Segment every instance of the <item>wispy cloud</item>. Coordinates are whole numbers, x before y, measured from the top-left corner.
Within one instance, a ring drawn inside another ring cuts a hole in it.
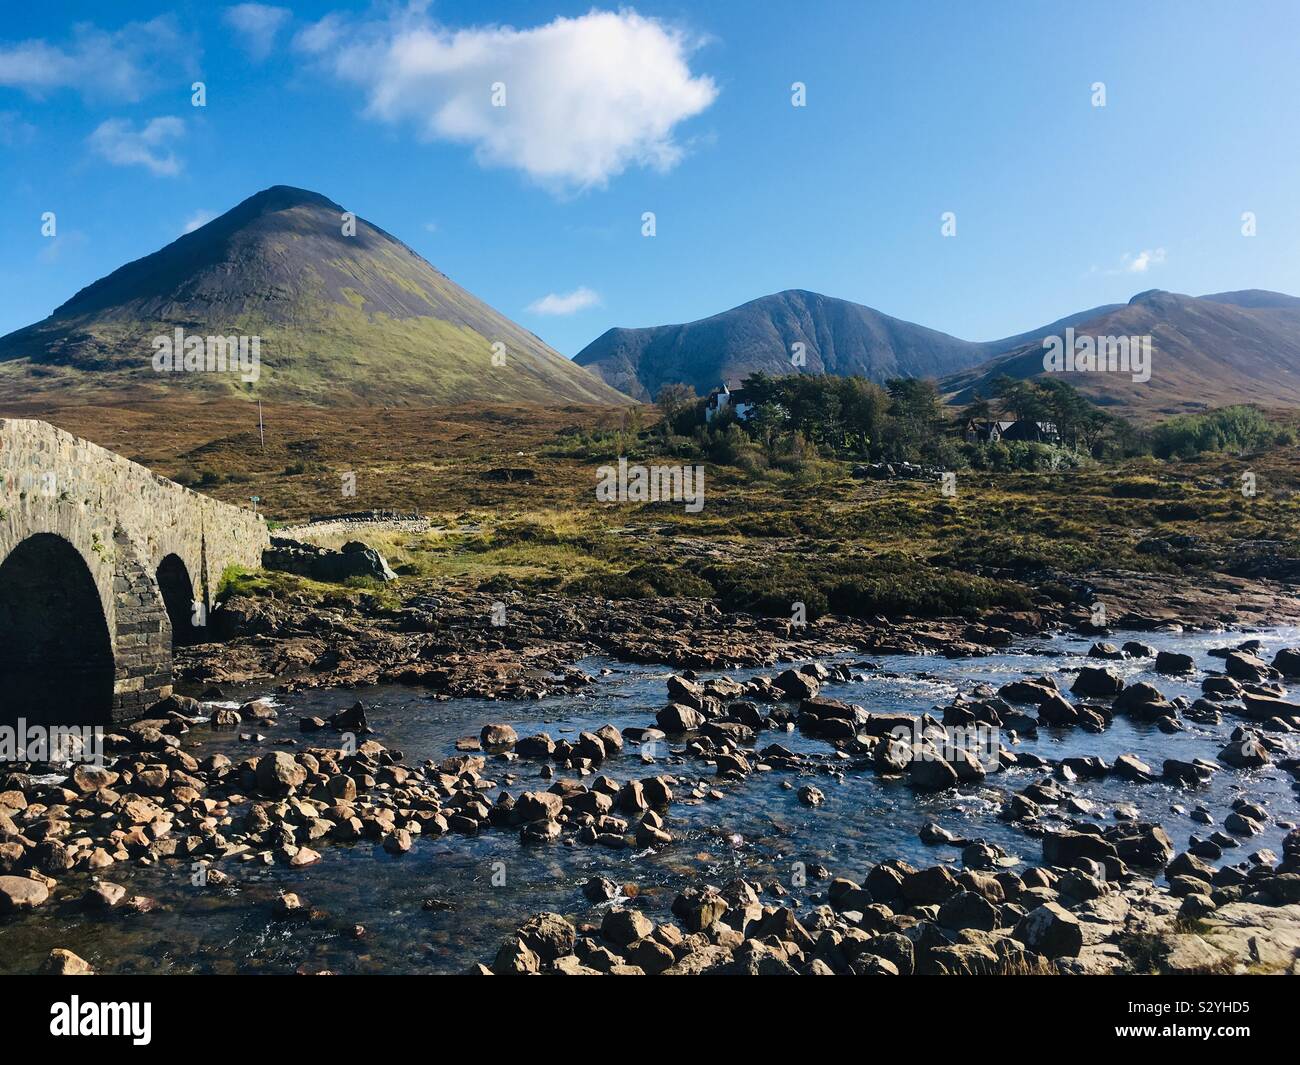
[[[0,44],[0,85],[21,90],[35,98],[43,98],[59,90],[68,89],[79,92],[87,101],[136,103],[165,82],[175,82],[179,76],[189,79],[197,65],[198,42],[180,31],[172,16],[164,15],[149,21],[128,23],[117,31],[106,31],[89,24],[75,25],[70,40],[55,44],[43,38]]]
[[[30,143],[35,137],[37,130],[33,124],[26,122],[17,111],[5,111],[0,113],[0,144],[9,147],[16,147],[20,145]]]
[[[143,165],[157,176],[174,176],[180,172],[181,164],[172,151],[166,147],[167,143],[183,135],[185,126],[182,119],[170,115],[151,119],[137,130],[133,123],[124,119],[109,119],[99,125],[89,137],[88,142],[93,151],[112,164],[120,166]]]
[[[1151,266],[1163,265],[1166,259],[1166,252],[1164,248],[1142,250],[1136,254],[1125,253],[1121,259],[1121,272],[1132,273],[1146,273]]]
[[[424,140],[442,139],[472,145],[481,165],[517,168],[557,193],[600,187],[633,165],[666,171],[679,163],[684,151],[673,135],[677,124],[709,108],[719,92],[711,77],[693,74],[688,61],[701,42],[678,29],[626,9],[615,12],[595,11],[524,30],[494,25],[451,31],[410,10],[385,21],[349,22],[334,14],[298,33],[294,46],[320,61],[341,80],[361,87],[369,118],[413,127]]]
[[[526,310],[535,314],[551,316],[566,316],[600,304],[600,296],[594,291],[584,286],[565,294],[551,293],[529,304]]]
[[[271,55],[280,32],[292,18],[292,12],[287,8],[255,3],[242,3],[225,9],[222,20],[239,35],[241,46],[252,60],[262,62]]]
[[[205,209],[200,209],[192,214],[183,227],[182,234],[188,234],[200,228],[218,216],[215,212]]]

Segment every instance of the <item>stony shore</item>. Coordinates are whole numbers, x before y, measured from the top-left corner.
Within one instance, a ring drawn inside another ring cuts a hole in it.
[[[643,727],[603,728],[559,740],[492,723],[446,758],[414,766],[370,737],[363,704],[326,719],[283,721],[261,700],[232,711],[177,695],[108,739],[105,766],[80,765],[58,783],[38,782],[20,766],[0,784],[0,920],[47,905],[146,914],[157,904],[113,880],[121,864],[185,863],[212,882],[237,881],[245,863],[310,866],[325,847],[370,840],[398,858],[429,837],[508,831],[524,846],[666,847],[672,844],[672,806],[742,792],[751,773],[782,773],[796,802],[819,805],[818,777],[863,773],[902,778],[921,791],[959,790],[1015,766],[1038,774],[1026,787],[1005,791],[1000,817],[1041,842],[1041,864],[1026,868],[983,839],[958,840],[939,825],[927,825],[922,840],[961,847],[961,869],[881,862],[860,883],[809,867],[805,886],[735,882],[684,888],[672,907],[676,921],[655,923],[607,880],[587,885],[590,900],[610,904],[599,926],[575,925],[556,914],[534,915],[480,972],[873,972],[1269,972],[1294,969],[1300,908],[1300,830],[1244,794],[1225,809],[1195,809],[1207,832],[1179,853],[1162,827],[1118,806],[1104,819],[1071,788],[1081,778],[1114,774],[1134,783],[1163,781],[1185,791],[1191,804],[1207,777],[1271,764],[1300,777],[1292,735],[1300,726],[1300,704],[1288,701],[1286,685],[1300,678],[1300,650],[1282,650],[1266,664],[1249,644],[1216,652],[1225,668],[1201,675],[1202,699],[1166,699],[1152,683],[1126,684],[1105,662],[1123,656],[1151,658],[1157,672],[1188,677],[1187,657],[1132,641],[1121,647],[1098,641],[1066,693],[1049,678],[1030,678],[957,696],[939,715],[875,714],[832,697],[851,669],[810,665],[741,679],[700,680],[688,671],[668,679],[665,705]],[[1048,759],[1015,750],[1015,738],[1045,728],[1102,732],[1121,714],[1166,730],[1237,719],[1217,761],[1146,763],[1135,757]],[[185,750],[187,732],[202,718],[218,728],[277,730],[273,745],[238,761],[216,753],[197,760]],[[951,729],[985,724],[1002,737],[991,763],[948,744]],[[1281,855],[1259,849],[1237,865],[1212,864],[1270,824],[1286,831]],[[824,742],[824,754],[795,753],[770,734],[797,729]],[[285,920],[311,920],[311,903],[287,892],[278,905]],[[604,769],[639,757],[648,775],[616,781]],[[56,952],[50,966],[76,972],[77,963]]]
[[[1177,576],[1115,572],[1092,575],[1087,582],[1061,577],[1079,599],[1069,606],[1042,595],[1032,611],[989,611],[976,618],[821,618],[799,626],[788,620],[722,613],[710,600],[672,598],[638,601],[456,590],[413,598],[393,610],[368,597],[322,605],[298,598],[234,597],[210,616],[212,641],[181,651],[178,677],[194,695],[213,685],[273,681],[284,691],[397,682],[425,688],[435,697],[533,698],[582,688],[591,680],[573,665],[587,655],[602,654],[628,662],[664,664],[681,669],[739,669],[847,652],[867,654],[935,654],[956,658],[995,654],[1026,638],[1064,631],[1100,632],[1092,603],[1104,604],[1109,627],[1152,632],[1210,631],[1300,619],[1300,598],[1279,584],[1214,574],[1190,587]]]

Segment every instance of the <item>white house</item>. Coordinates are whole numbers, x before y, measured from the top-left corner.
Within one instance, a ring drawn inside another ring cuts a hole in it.
[[[707,424],[730,406],[734,411],[737,419],[742,420],[746,419],[753,405],[745,401],[745,393],[743,389],[730,390],[724,382],[720,387],[712,391],[708,396],[705,410]]]

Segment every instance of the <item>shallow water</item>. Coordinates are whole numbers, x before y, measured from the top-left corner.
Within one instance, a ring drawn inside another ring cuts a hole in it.
[[[580,919],[600,916],[579,889],[594,874],[632,885],[652,916],[666,914],[676,892],[689,881],[722,883],[735,876],[784,882],[798,900],[816,889],[792,884],[796,863],[822,862],[835,874],[861,878],[874,862],[897,856],[922,865],[957,861],[957,849],[921,845],[917,830],[932,820],[960,836],[994,841],[1032,866],[1040,857],[1040,842],[995,818],[1002,795],[1043,776],[1042,771],[1018,770],[990,775],[983,785],[927,797],[867,771],[808,777],[826,796],[822,807],[805,807],[794,796],[801,779],[787,772],[754,773],[740,783],[719,785],[702,762],[675,762],[668,744],[655,766],[643,765],[632,746],[600,769],[617,780],[668,772],[682,781],[679,797],[698,779],[726,792],[721,801],[673,802],[667,821],[675,843],[655,853],[578,845],[521,846],[514,832],[490,830],[476,837],[419,838],[410,854],[394,859],[372,842],[321,845],[322,861],[300,870],[236,862],[223,865],[235,882],[226,888],[193,886],[187,863],[112,868],[105,877],[164,904],[161,913],[92,917],[51,904],[25,919],[0,922],[0,972],[32,972],[55,946],[69,948],[105,972],[287,972],[302,967],[340,972],[453,972],[491,958],[500,942],[530,913],[549,909]],[[282,715],[261,746],[198,726],[182,740],[197,757],[218,749],[241,759],[297,732],[298,716],[327,715],[363,698],[378,740],[413,764],[453,754],[456,739],[476,734],[487,721],[510,723],[523,735],[548,730],[554,738],[601,726],[653,725],[669,671],[596,658],[579,664],[592,675],[610,669],[586,693],[525,703],[429,700],[413,688],[389,687],[299,693],[274,699]],[[876,711],[929,712],[982,681],[993,684],[1077,667],[1091,641],[1072,637],[1026,642],[1020,653],[956,660],[915,656],[875,658],[865,680],[826,686],[826,694]],[[1180,851],[1194,832],[1204,837],[1214,830],[1187,817],[1202,802],[1220,823],[1239,794],[1267,806],[1274,820],[1300,821],[1300,804],[1288,773],[1268,767],[1252,772],[1225,770],[1196,790],[1107,779],[1069,784],[1072,793],[1096,803],[1092,818],[1106,824],[1116,804],[1131,803],[1145,820],[1160,821]],[[1174,736],[1120,717],[1102,734],[1047,728],[1015,749],[1050,757],[1134,753],[1157,769],[1166,757],[1214,759],[1238,720],[1227,716],[1219,727],[1196,725]],[[1202,671],[1222,669],[1207,649],[1260,638],[1266,661],[1278,647],[1300,645],[1300,628],[1196,635],[1130,634],[1162,649],[1191,653]],[[295,891],[329,918],[304,926],[271,920],[271,906],[280,889]],[[1198,697],[1201,672],[1191,684],[1151,673],[1148,662],[1107,662],[1129,680],[1148,679],[1168,696]],[[547,787],[535,762],[488,763],[488,778],[514,773],[511,793]],[[1224,862],[1237,862],[1264,846],[1279,852],[1284,831],[1271,821],[1264,833],[1225,853]],[[826,755],[828,745],[795,732],[760,733],[758,741]],[[420,903],[431,896],[454,904],[453,911],[424,912]],[[67,876],[56,894],[79,890],[85,876]],[[1283,737],[1292,755],[1300,754],[1299,737]],[[368,931],[358,940],[347,933],[357,923]],[[860,662],[860,655],[826,660]]]

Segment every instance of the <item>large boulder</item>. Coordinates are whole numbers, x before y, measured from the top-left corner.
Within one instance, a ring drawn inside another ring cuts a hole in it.
[[[939,791],[955,786],[959,779],[956,769],[946,761],[933,755],[921,754],[910,762],[910,781],[912,786],[922,791]]]
[[[1218,759],[1226,764],[1238,769],[1258,768],[1268,764],[1271,758],[1257,736],[1247,734],[1242,738],[1228,743],[1218,754]]]
[[[773,681],[774,685],[784,693],[786,698],[800,700],[815,698],[819,694],[820,686],[816,678],[806,673],[792,669],[787,669],[775,677]]]
[[[1243,692],[1242,701],[1244,712],[1243,716],[1256,721],[1265,721],[1275,717],[1289,720],[1300,717],[1300,704],[1279,698],[1252,694],[1248,692]]]
[[[369,578],[387,582],[398,579],[380,552],[360,541],[349,541],[338,551],[282,537],[272,537],[270,547],[263,551],[263,567],[293,573],[318,581],[340,583],[352,578]]]
[[[1300,677],[1300,647],[1281,648],[1275,655],[1271,666],[1284,676],[1292,678]]]
[[[1195,662],[1191,655],[1175,652],[1161,651],[1157,654],[1154,666],[1156,671],[1165,674],[1184,674],[1195,672]]]
[[[516,936],[544,962],[572,953],[576,938],[575,928],[561,915],[550,912],[543,912],[535,915],[516,931]]]
[[[301,786],[307,780],[307,772],[288,752],[276,751],[265,754],[258,762],[256,768],[256,780],[259,791],[268,794],[281,794],[289,792]]]
[[[909,903],[915,905],[941,904],[961,891],[962,887],[950,870],[943,866],[935,866],[917,871],[903,876],[899,888],[902,897]]]
[[[1100,836],[1089,833],[1063,831],[1045,833],[1042,840],[1042,851],[1044,864],[1051,866],[1073,867],[1081,858],[1105,863],[1108,860],[1119,860],[1115,846]]]
[[[1046,699],[1060,695],[1055,686],[1045,680],[1022,680],[1006,683],[998,691],[998,696],[1011,703],[1040,705]]]
[[[525,792],[520,796],[513,809],[515,815],[520,822],[526,822],[553,820],[559,816],[563,807],[563,800],[561,796],[552,792]]]
[[[1269,666],[1256,656],[1242,651],[1232,651],[1225,657],[1225,670],[1229,676],[1237,680],[1253,683],[1258,683],[1268,678],[1271,671]]]
[[[947,899],[940,907],[937,920],[941,926],[952,930],[975,929],[990,931],[999,926],[999,914],[997,908],[978,893],[971,891],[962,891]]]
[[[42,967],[41,974],[48,975],[71,976],[82,975],[94,975],[94,969],[89,963],[74,953],[64,948],[55,948],[50,953]]]
[[[44,904],[49,897],[49,889],[41,882],[24,877],[12,876],[0,876],[0,914],[31,910]]]
[[[1046,902],[1025,914],[1016,926],[1013,936],[1032,950],[1049,958],[1074,957],[1078,955],[1083,945],[1082,929],[1077,918],[1071,913],[1055,902]]]
[[[1070,690],[1074,694],[1086,697],[1115,697],[1124,687],[1124,680],[1109,667],[1082,667]]]
[[[669,704],[659,711],[656,717],[656,721],[660,729],[669,734],[678,734],[692,731],[699,728],[704,722],[705,718],[698,710],[684,704],[675,702]]]
[[[483,726],[480,735],[480,743],[485,749],[492,750],[502,749],[514,746],[518,740],[517,732],[512,726],[502,723],[492,723]]]

